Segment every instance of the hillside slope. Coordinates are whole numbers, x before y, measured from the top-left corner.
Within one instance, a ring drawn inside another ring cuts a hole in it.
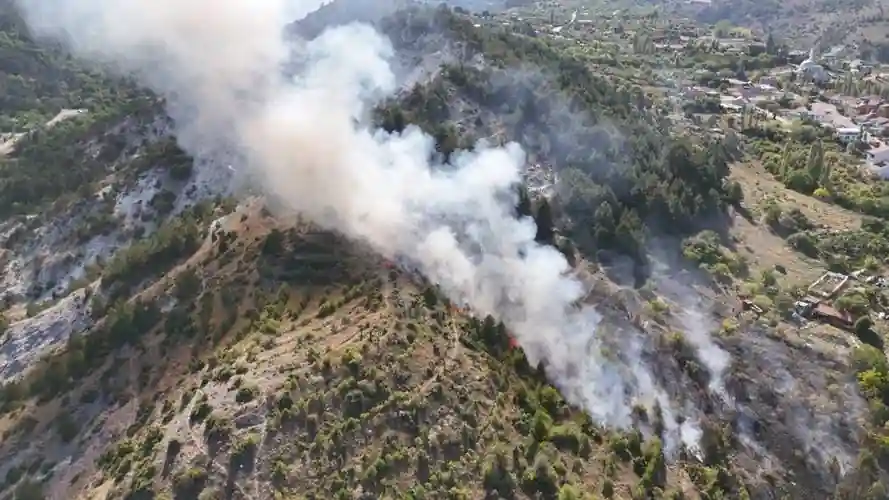
[[[267,498],[277,491],[319,497],[334,491],[334,498],[363,494],[373,498],[409,492],[477,498],[482,491],[498,491],[505,498],[598,491],[618,499],[663,490],[684,491],[687,498],[718,491],[748,491],[757,498],[774,488],[758,479],[743,456],[729,452],[731,441],[717,415],[704,426],[703,464],[694,455],[666,464],[662,440],[602,429],[571,407],[525,361],[520,351],[511,351],[505,333],[494,324],[468,318],[418,278],[395,271],[366,251],[352,250],[335,236],[267,218],[257,206],[245,206],[219,222],[215,231],[198,250],[156,285],[139,294],[129,308],[114,310],[84,343],[70,344],[60,366],[40,368],[38,396],[48,401],[18,408],[5,417],[3,454],[16,457],[0,472],[13,479],[28,471],[50,471],[47,491],[54,499],[80,490],[86,499],[99,492],[125,496],[167,491],[176,498],[194,498],[201,491],[218,491],[234,498]],[[818,479],[794,476],[807,468],[773,448],[771,479],[793,493],[790,476],[809,486]],[[801,429],[780,429],[761,408],[750,413],[767,434],[756,434],[765,444],[794,442]],[[106,362],[77,370],[78,359],[92,359],[108,343],[122,345]],[[679,382],[687,372],[693,389],[696,375],[667,357],[662,364]],[[692,355],[680,338],[662,340],[679,360]],[[657,432],[664,432],[660,415],[638,415]],[[784,411],[787,396],[772,394],[772,411]],[[49,373],[60,368],[68,372],[61,379]],[[774,357],[779,343],[765,349]]]
[[[168,275],[172,289],[158,288],[140,295],[143,304],[167,303],[170,293],[179,297],[158,331],[150,330],[122,363],[111,362],[67,392],[62,400],[42,405],[34,416],[7,430],[4,452],[30,446],[33,456],[11,467],[23,467],[41,455],[44,468],[57,462],[50,492],[119,490],[123,494],[167,490],[177,498],[195,498],[201,491],[220,491],[235,498],[268,498],[276,491],[319,497],[383,496],[410,491],[473,497],[483,488],[550,495],[559,490],[615,490],[620,498],[637,486],[628,461],[633,458],[649,489],[680,473],[666,470],[657,443],[644,448],[639,436],[611,436],[571,409],[515,354],[510,354],[504,333],[455,311],[427,285],[391,270],[371,254],[346,250],[338,238],[306,228],[275,227],[277,223],[247,206],[220,224],[215,244],[207,244],[186,262],[178,278]],[[601,451],[609,442],[625,459]],[[42,433],[49,438],[34,443],[33,437]]]
[[[595,338],[628,379],[663,398],[633,403],[632,428],[605,428],[566,400],[596,403],[556,389],[543,367],[532,366],[503,324],[448,301],[439,288],[402,264],[384,260],[364,245],[291,214],[285,200],[246,196],[230,166],[191,158],[174,144],[172,124],[153,97],[135,96],[103,114],[94,109],[67,125],[38,130],[9,153],[0,170],[0,209],[3,215],[4,281],[9,326],[0,341],[0,457],[1,498],[240,498],[702,498],[885,498],[880,442],[866,433],[867,405],[857,389],[847,353],[794,336],[737,310],[710,279],[660,255],[682,252],[681,239],[732,220],[728,157],[721,142],[673,137],[661,107],[630,81],[599,75],[591,63],[565,49],[565,44],[505,28],[475,26],[478,19],[443,8],[412,8],[378,19],[405,68],[430,63],[408,77],[401,93],[377,107],[376,120],[394,134],[415,123],[431,134],[440,160],[481,138],[522,141],[536,162],[553,166],[552,199],[517,195],[517,214],[535,218],[538,243],[555,246],[568,258],[599,318]],[[346,21],[352,13],[331,9],[313,28]],[[704,252],[717,245],[704,236],[689,240]],[[36,165],[49,165],[52,171],[35,175]]]
[[[823,52],[834,46],[846,44],[860,50],[860,57],[885,61],[882,47],[887,31],[885,10],[887,6],[882,0],[799,0],[781,2],[777,1],[735,1],[715,0],[711,2],[667,2],[665,7],[668,11],[688,16],[702,23],[713,25],[720,23],[746,28],[765,35],[770,33],[794,47],[803,50],[816,47]]]
[[[774,493],[824,495],[830,490],[827,469],[854,465],[856,423],[826,416],[852,414],[858,399],[843,382],[843,367],[764,331],[734,332],[725,341],[739,362],[726,384],[741,404],[742,413],[707,395],[708,377],[685,338],[671,333],[685,324],[679,304],[664,294],[667,309],[636,316],[661,349],[660,370],[692,404],[704,407],[701,449],[667,453],[663,415],[639,413],[640,424],[655,436],[603,429],[566,404],[557,391],[510,346],[505,332],[492,321],[473,319],[451,305],[421,278],[398,271],[371,253],[297,222],[272,219],[256,203],[245,205],[219,221],[203,243],[156,284],[109,312],[90,333],[27,378],[31,397],[7,407],[2,423],[4,456],[16,457],[2,465],[8,488],[32,485],[18,478],[45,478],[44,491],[52,498],[113,498],[166,493],[176,498],[217,498],[271,498],[276,491],[294,495],[374,498],[405,493],[480,498],[485,490],[507,498],[553,497],[558,492],[600,492],[607,498],[669,497],[683,491],[684,498],[771,497]],[[627,327],[622,310],[641,300],[599,278],[591,299],[601,303],[615,334]],[[830,401],[809,399],[827,393]]]

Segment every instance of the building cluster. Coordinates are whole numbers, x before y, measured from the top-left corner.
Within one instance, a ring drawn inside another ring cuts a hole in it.
[[[689,21],[666,22],[653,18],[633,16],[619,10],[603,15],[593,15],[588,8],[570,9],[551,3],[536,13],[523,17],[514,13],[499,21],[516,29],[525,24],[532,27],[529,35],[573,41],[581,47],[591,46],[599,50],[602,57],[614,59],[621,53],[654,55],[680,62],[685,56],[701,60],[700,70],[686,72],[656,71],[657,91],[673,98],[674,110],[669,115],[680,130],[690,133],[725,134],[714,114],[735,114],[737,120],[777,121],[789,127],[795,126],[801,121],[818,124],[833,131],[837,140],[862,153],[866,166],[876,173],[889,178],[889,127],[889,74],[880,66],[858,58],[858,46],[845,45],[786,51],[776,46],[773,38],[754,34],[744,29],[710,27]],[[745,68],[746,61],[781,54],[783,66],[774,68]],[[711,55],[723,65],[726,55],[737,55],[738,67],[723,67],[718,71],[707,63]]]
[[[889,279],[882,276],[871,275],[864,270],[860,270],[847,275],[828,271],[809,286],[807,296],[797,301],[795,305],[795,317],[800,320],[810,319],[820,321],[842,329],[851,331],[859,318],[846,311],[841,311],[829,303],[840,295],[842,291],[855,282],[881,288],[889,288]],[[881,312],[876,315],[880,319],[886,319],[885,313]]]
[[[719,103],[720,112],[776,120],[789,126],[801,120],[815,123],[833,131],[837,140],[845,145],[854,144],[864,153],[865,163],[869,170],[889,179],[889,145],[885,139],[889,137],[889,99],[875,92],[889,89],[889,75],[858,59],[849,59],[846,47],[834,47],[818,56],[814,49],[807,52],[792,51],[787,59],[797,62],[755,77],[755,82],[736,78],[721,78],[719,88],[697,85],[692,80],[681,85],[677,98],[681,103],[708,99]]]
[[[805,324],[809,321],[818,321],[850,332],[854,330],[857,320],[862,317],[837,308],[833,303],[843,292],[854,284],[874,286],[885,289],[889,287],[889,278],[867,274],[863,269],[847,275],[834,272],[826,272],[808,287],[806,295],[795,302],[792,315],[797,324]],[[737,315],[744,311],[751,311],[758,316],[764,313],[763,309],[758,306],[751,300],[745,297],[740,297],[740,308],[735,310]],[[878,312],[875,317],[881,320],[886,320],[888,315],[884,312]]]

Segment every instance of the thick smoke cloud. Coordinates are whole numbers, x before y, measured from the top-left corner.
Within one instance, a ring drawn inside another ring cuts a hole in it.
[[[320,5],[321,1],[241,0],[21,0],[20,5],[34,33],[64,40],[77,55],[113,65],[165,97],[182,147],[201,159],[225,151],[234,151],[249,172],[261,178],[268,192],[321,225],[366,242],[388,258],[408,258],[453,299],[504,321],[533,361],[545,361],[548,374],[570,402],[582,406],[600,423],[623,427],[631,424],[632,404],[659,405],[676,440],[694,444],[696,430],[677,425],[669,401],[643,363],[639,347],[629,335],[606,341],[597,331],[601,316],[593,309],[573,306],[585,291],[558,250],[535,244],[533,221],[514,218],[515,186],[519,181],[525,155],[516,143],[497,149],[480,145],[475,151],[456,155],[449,166],[432,164],[433,140],[415,127],[394,136],[366,125],[368,112],[376,100],[399,90],[388,60],[393,56],[391,45],[368,25],[348,25],[329,30],[316,39],[296,47],[282,37],[286,25]],[[281,69],[295,66],[301,68],[294,78]]]

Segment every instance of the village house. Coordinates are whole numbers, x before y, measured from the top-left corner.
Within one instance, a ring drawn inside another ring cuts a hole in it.
[[[871,113],[876,113],[885,102],[878,96],[870,96],[868,97],[863,97],[859,99],[855,106],[857,113],[861,115],[865,115]]]
[[[873,68],[869,65],[865,64],[862,60],[856,59],[849,63],[849,69],[851,73],[865,76],[871,73]]]
[[[814,102],[811,106],[811,113],[812,119],[817,120],[824,128],[833,129],[838,140],[846,144],[866,138],[861,128],[850,118],[841,114],[836,105],[820,102]]]
[[[709,88],[700,86],[694,86],[683,88],[680,92],[682,97],[687,100],[692,100],[701,98],[706,97],[715,97],[720,95],[719,92]]]
[[[861,127],[841,127],[835,129],[835,133],[838,140],[844,144],[848,144],[862,139],[863,135]]]
[[[727,113],[739,114],[743,111],[744,107],[743,105],[732,104],[732,103],[721,102],[720,105],[723,110]]]
[[[870,114],[864,119],[859,121],[859,125],[866,135],[880,137],[889,130],[889,119],[882,116],[878,116],[874,114]]]
[[[871,82],[881,84],[889,83],[889,76],[884,73],[875,74],[872,73],[861,79],[865,82]]]
[[[833,67],[841,67],[843,59],[846,54],[847,50],[845,46],[833,46],[825,53],[821,55],[821,58],[824,62]]]
[[[741,96],[737,95],[720,95],[720,101],[723,106],[735,106],[742,107],[747,106],[748,100]]]
[[[822,321],[838,328],[850,331],[854,328],[855,319],[849,313],[840,311],[822,302],[820,302],[813,307],[811,314],[813,318]]]
[[[876,142],[877,145],[871,148],[864,153],[866,158],[865,162],[867,167],[874,173],[884,179],[889,178],[889,146],[882,142]]]
[[[729,91],[733,95],[740,96],[748,100],[760,97],[767,97],[776,99],[783,95],[776,87],[765,84],[749,84],[749,83],[739,87],[734,87]]]
[[[809,51],[799,50],[793,50],[788,53],[788,60],[793,64],[799,64],[806,59],[809,55]]]
[[[831,105],[836,106],[843,106],[846,104],[846,100],[851,98],[847,97],[832,91],[827,91],[829,92],[824,92],[820,95]]]
[[[885,162],[881,164],[867,164],[870,171],[875,175],[884,180],[889,180],[889,166]]]
[[[774,87],[778,87],[779,79],[777,75],[764,75],[759,79],[759,83],[764,85],[768,85]]]
[[[799,106],[789,109],[781,109],[777,112],[781,117],[788,121],[796,119],[801,120],[814,120],[815,118],[811,111],[804,106]]]

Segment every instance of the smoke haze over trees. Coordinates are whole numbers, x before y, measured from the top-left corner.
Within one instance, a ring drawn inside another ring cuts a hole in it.
[[[321,2],[165,0],[20,1],[35,34],[63,42],[81,58],[114,68],[164,98],[177,138],[148,149],[145,162],[173,163],[186,178],[190,158],[247,173],[284,216],[297,213],[348,240],[335,239],[336,248],[367,244],[386,259],[415,266],[432,284],[412,308],[438,318],[447,301],[469,305],[474,314],[461,341],[534,383],[508,388],[483,380],[521,410],[515,419],[530,442],[516,441],[512,458],[498,450],[483,471],[487,491],[512,492],[518,488],[510,471],[526,471],[520,482],[526,494],[557,495],[556,468],[543,462],[556,446],[587,458],[591,440],[604,442],[640,475],[639,496],[664,494],[667,459],[688,463],[695,482],[711,498],[743,498],[749,481],[764,499],[776,489],[760,477],[746,479],[734,460],[784,463],[798,485],[792,491],[820,498],[840,480],[828,478],[827,454],[846,466],[855,460],[850,437],[833,432],[845,417],[823,416],[777,388],[800,373],[817,373],[818,364],[794,358],[794,351],[764,332],[728,334],[735,324],[719,325],[685,285],[671,290],[682,310],[671,311],[655,298],[637,307],[682,319],[646,330],[633,322],[634,307],[617,308],[615,294],[592,295],[579,270],[629,261],[630,284],[641,285],[655,275],[651,249],[680,253],[707,269],[729,268],[717,234],[700,228],[721,223],[729,205],[740,203],[743,193],[727,181],[729,156],[722,142],[673,137],[664,107],[652,101],[636,82],[595,72],[588,62],[524,28],[475,25],[473,18],[448,8],[410,7],[335,2],[303,18]],[[191,321],[184,307],[167,316],[155,302],[126,301],[144,283],[177,266],[204,245],[202,229],[212,210],[184,213],[106,263],[94,311],[107,320],[89,336],[72,342],[33,379],[3,388],[4,406],[66,391],[92,374],[88,360],[116,353],[161,325],[172,338],[198,338],[210,325]],[[0,211],[15,213],[77,188],[88,194],[105,163],[77,156],[64,129],[26,143],[0,187]],[[326,365],[320,379],[327,385],[340,367],[351,379],[331,390],[335,403],[280,398],[274,411],[292,416],[312,406],[311,421],[325,420],[329,404],[343,409],[350,422],[319,438],[343,457],[357,418],[387,398],[390,386],[370,374],[374,352],[344,353],[342,367]],[[259,244],[262,265],[281,264],[290,274],[330,280],[331,268],[301,269],[300,234],[275,229]],[[552,199],[532,199],[521,183],[525,165],[534,162],[554,166],[558,179]],[[586,410],[596,424],[628,433],[606,437],[587,421],[571,423],[568,408],[535,368],[537,361],[568,403]],[[193,267],[172,286],[177,298],[189,303],[205,283]],[[71,155],[78,168],[39,178],[28,174],[37,164],[58,162]],[[491,430],[477,422],[459,427],[464,451],[486,442],[471,433]],[[215,434],[217,418],[200,402],[191,417]],[[386,473],[386,456],[380,457],[359,481],[368,487]],[[234,234],[212,235],[221,255],[240,244]],[[651,296],[651,281],[639,290],[624,289],[629,304]],[[250,315],[251,327],[267,320],[282,302]],[[405,346],[426,326],[411,315]],[[324,300],[315,319],[325,318],[340,305]],[[312,257],[323,261],[330,248],[316,242]],[[238,403],[256,397],[251,388],[238,388]],[[656,439],[644,448],[634,424]],[[103,466],[116,470],[116,452],[103,455]],[[861,481],[867,487],[879,475],[873,467]],[[466,403],[464,414],[480,418],[478,406]],[[757,438],[781,444],[762,452]],[[509,351],[508,336],[517,339],[522,350]],[[732,368],[727,349],[745,364]],[[455,336],[448,352],[464,348]],[[150,110],[147,99],[129,103]],[[813,376],[818,388],[832,382]],[[717,329],[730,338],[713,340]],[[416,406],[407,417],[421,419]],[[436,347],[436,363],[446,356]]]

